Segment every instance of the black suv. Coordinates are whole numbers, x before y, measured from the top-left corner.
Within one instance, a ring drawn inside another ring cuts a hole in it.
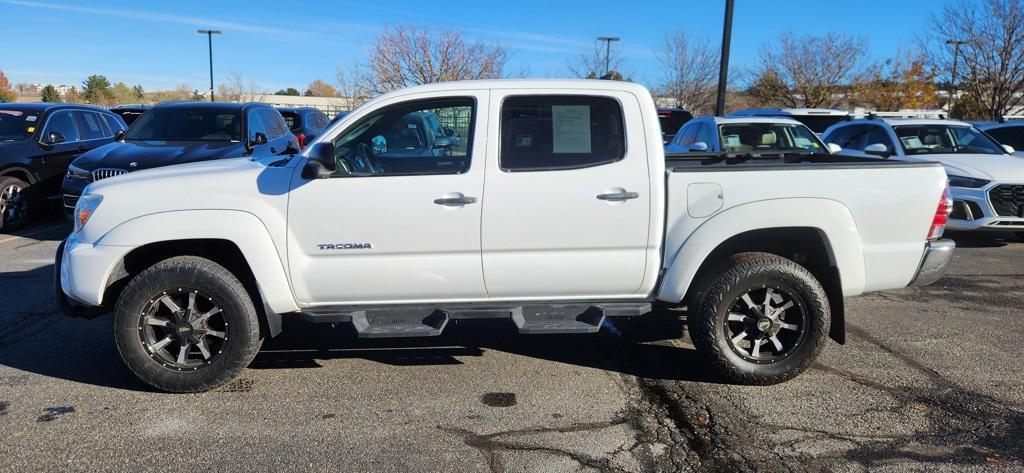
[[[281,115],[270,105],[253,103],[184,102],[158,104],[141,115],[126,132],[117,136],[118,140],[84,154],[72,162],[68,169],[63,186],[64,207],[68,213],[72,212],[85,186],[94,181],[144,169],[208,160],[244,157],[267,157],[298,152],[300,148],[297,138],[290,132]]]
[[[120,116],[128,126],[129,126],[147,110],[151,107],[143,104],[122,104],[111,108],[110,111]]]
[[[30,210],[47,198],[59,199],[61,180],[73,159],[92,149],[113,142],[115,134],[128,128],[120,117],[103,109],[87,106],[56,103],[25,103],[21,104],[0,104],[0,230],[9,231],[23,225],[28,219]]]
[[[300,147],[304,147],[308,143],[312,142],[329,124],[328,116],[318,109],[311,107],[290,108],[278,107],[277,109],[281,114],[292,133],[297,137]]]

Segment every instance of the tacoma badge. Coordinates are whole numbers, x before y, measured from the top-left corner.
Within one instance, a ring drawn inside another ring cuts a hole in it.
[[[372,249],[373,247],[371,243],[326,243],[324,244],[317,244],[316,246],[321,250],[338,250],[361,249]]]

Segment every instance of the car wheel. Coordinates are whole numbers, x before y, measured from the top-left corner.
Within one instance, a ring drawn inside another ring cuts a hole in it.
[[[200,257],[182,256],[164,260],[143,271],[132,279],[121,294],[116,306],[114,319],[115,339],[120,354],[126,365],[139,379],[158,389],[171,392],[201,392],[222,386],[239,375],[257,354],[261,343],[257,314],[251,298],[239,280],[229,271],[217,263]]]
[[[793,378],[806,370],[817,357],[827,340],[830,322],[829,303],[824,289],[809,271],[792,261],[773,254],[761,253],[742,253],[732,257],[712,275],[709,283],[704,287],[695,312],[688,320],[690,334],[694,344],[724,380],[738,384],[765,385],[780,383]]]
[[[29,216],[29,202],[25,195],[28,184],[18,178],[8,176],[4,177],[0,177],[0,230],[9,231],[13,231],[23,227],[28,220]]]

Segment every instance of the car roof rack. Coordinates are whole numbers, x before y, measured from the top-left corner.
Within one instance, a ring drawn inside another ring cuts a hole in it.
[[[948,118],[944,112],[923,111],[876,111],[872,110],[867,112],[865,115],[866,118],[872,120],[880,118],[896,118],[919,119],[938,119],[942,120]]]

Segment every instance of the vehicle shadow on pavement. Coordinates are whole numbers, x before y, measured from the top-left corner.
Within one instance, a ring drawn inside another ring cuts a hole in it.
[[[0,318],[0,365],[42,376],[107,387],[132,390],[148,390],[123,365],[114,345],[111,316],[107,315],[91,320],[69,318],[58,311],[54,304],[52,294],[53,265],[49,264],[32,270],[0,273]],[[33,382],[30,376],[9,376],[6,385]]]
[[[684,323],[677,318],[653,315],[630,320],[618,318],[612,327],[605,326],[598,334],[570,335],[518,335],[511,320],[463,320],[448,326],[440,337],[405,339],[358,339],[350,328],[342,325],[332,328],[295,320],[284,320],[284,334],[266,342],[250,368],[260,369],[321,367],[317,360],[359,358],[391,365],[461,365],[460,357],[482,356],[486,350],[494,350],[551,361],[621,373],[644,378],[718,383],[695,350],[667,344],[649,343],[682,337]]]
[[[954,240],[958,248],[993,248],[1004,247],[1011,243],[1015,243],[1021,241],[1012,233],[974,232],[956,232],[950,231],[943,236]]]

